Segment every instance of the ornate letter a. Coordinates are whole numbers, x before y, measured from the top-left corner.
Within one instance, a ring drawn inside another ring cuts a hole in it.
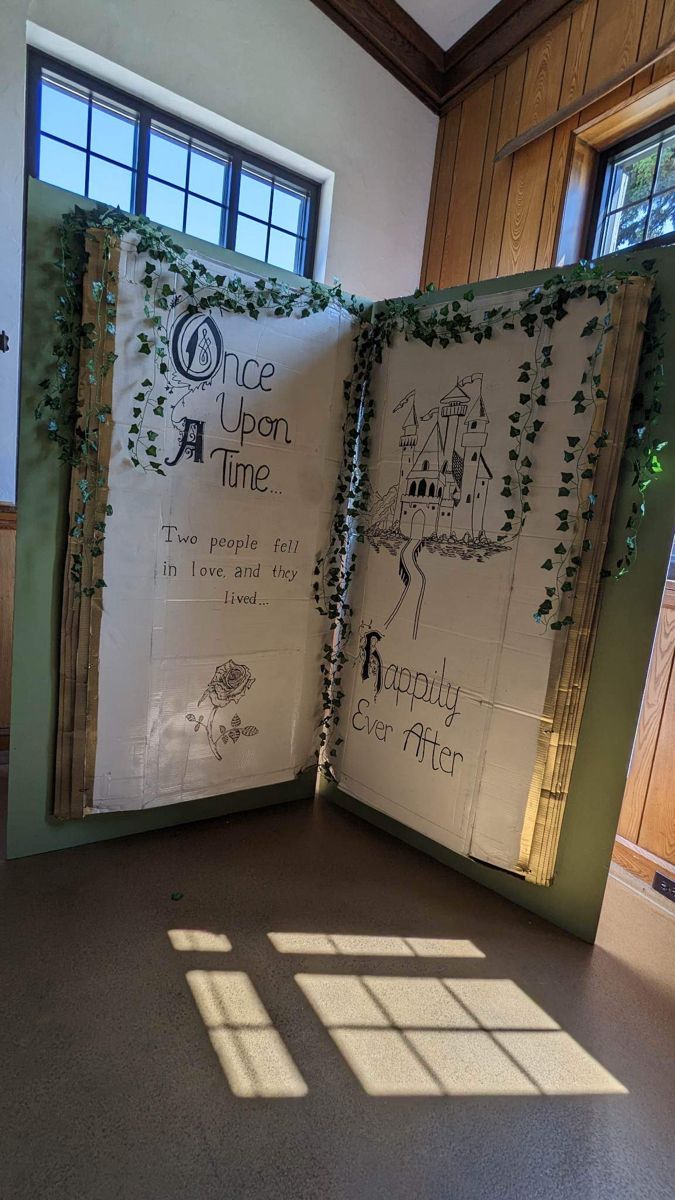
[[[175,466],[184,454],[196,463],[203,463],[203,451],[204,421],[184,416],[182,420],[183,427],[179,447],[175,458],[171,462],[167,457],[164,461],[166,466]]]

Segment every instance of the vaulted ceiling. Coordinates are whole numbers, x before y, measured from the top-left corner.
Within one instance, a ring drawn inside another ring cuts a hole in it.
[[[398,0],[401,6],[438,44],[442,50],[447,50],[474,26],[488,11],[496,6],[499,0]]]
[[[583,0],[399,0],[312,0],[315,4],[433,111],[442,113],[457,94],[479,77],[486,75],[522,50],[533,37]]]

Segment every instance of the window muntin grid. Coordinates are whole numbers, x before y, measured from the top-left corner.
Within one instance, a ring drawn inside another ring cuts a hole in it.
[[[279,168],[146,105],[41,56],[33,55],[33,118],[29,131],[29,161],[33,175],[50,183],[131,212],[142,213],[157,222],[300,274],[311,274],[315,243],[319,185]]]
[[[637,143],[614,152],[606,161],[592,254],[596,257],[645,243],[669,240],[675,235],[675,128],[671,125]]]

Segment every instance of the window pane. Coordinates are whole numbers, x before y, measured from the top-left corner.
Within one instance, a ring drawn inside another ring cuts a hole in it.
[[[611,210],[630,204],[647,196],[652,187],[658,152],[658,147],[650,147],[635,153],[616,164],[608,207]]]
[[[41,136],[40,147],[39,179],[84,196],[85,186],[86,153],[54,141],[47,137]]]
[[[296,254],[298,243],[298,239],[289,234],[271,228],[270,235],[268,258],[269,263],[283,268],[290,271],[296,271]]]
[[[184,192],[153,180],[149,178],[147,188],[147,196],[146,213],[150,219],[178,230],[183,231],[183,221]]]
[[[664,191],[675,186],[675,136],[664,141],[661,153],[661,159],[658,172],[655,189],[657,192]]]
[[[91,140],[90,149],[132,167],[135,157],[136,121],[128,119],[109,110],[93,106],[92,111]]]
[[[623,210],[608,218],[601,254],[608,253],[626,248],[643,240],[645,235],[645,226],[648,207],[647,202]]]
[[[41,130],[52,134],[85,147],[87,142],[88,102],[43,80],[41,88]]]
[[[654,199],[650,216],[646,238],[662,237],[673,233],[675,229],[675,192],[671,192]]]
[[[245,171],[242,171],[240,181],[239,206],[240,211],[267,221],[269,219],[270,199],[272,188],[270,183]]]
[[[131,170],[105,161],[92,156],[90,160],[88,196],[92,198],[103,201],[113,206],[118,206],[128,212],[132,209],[132,184],[133,176]]]
[[[219,243],[220,237],[221,215],[222,211],[221,207],[190,195],[188,201],[185,231],[208,241]]]
[[[151,129],[150,138],[149,161],[149,173],[180,186],[184,187],[186,183],[186,178],[188,151],[186,144],[163,135]]]
[[[272,215],[272,223],[295,233],[300,233],[303,213],[303,205],[304,197],[296,192],[282,190],[276,185],[274,192]]]
[[[189,187],[191,191],[199,193],[217,202],[222,202],[224,190],[225,165],[223,161],[192,149],[190,159]]]
[[[237,222],[235,249],[239,252],[264,261],[265,257],[267,230],[267,226],[239,215]]]

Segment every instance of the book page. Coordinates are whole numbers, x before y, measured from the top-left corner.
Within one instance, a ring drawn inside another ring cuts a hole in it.
[[[582,332],[599,310],[596,299],[570,302],[568,316],[532,339],[520,326],[508,332],[496,326],[491,340],[432,347],[397,334],[375,377],[375,415],[370,466],[372,492],[363,547],[359,548],[353,597],[354,617],[343,684],[345,700],[338,733],[344,739],[332,761],[339,786],[349,794],[450,849],[523,874],[521,839],[529,796],[541,780],[567,633],[536,617],[547,587],[556,582],[556,544],[585,537],[580,509],[560,493],[562,475],[572,447],[592,447],[607,415],[596,408],[574,412],[574,397],[590,370],[603,371],[602,360],[588,367],[594,341]],[[528,450],[531,480],[525,524],[520,530],[512,453],[523,390],[523,367],[550,357],[539,432]],[[515,305],[526,292],[481,297],[468,307],[479,315],[496,305]],[[596,499],[608,517],[614,497],[612,490]]]
[[[163,805],[289,780],[312,761],[320,712],[319,661],[325,630],[313,604],[311,582],[316,553],[325,544],[341,452],[342,382],[351,367],[353,322],[337,304],[306,318],[209,313],[189,315],[182,305],[166,313],[169,348],[166,409],[156,446],[165,477],[132,466],[128,446],[135,394],[151,360],[138,354],[138,335],[144,328],[144,260],[130,242],[122,245],[112,401],[113,430],[109,477],[110,515],[105,544],[94,783],[90,807],[96,813]],[[205,261],[213,274],[224,273],[223,263]]]

